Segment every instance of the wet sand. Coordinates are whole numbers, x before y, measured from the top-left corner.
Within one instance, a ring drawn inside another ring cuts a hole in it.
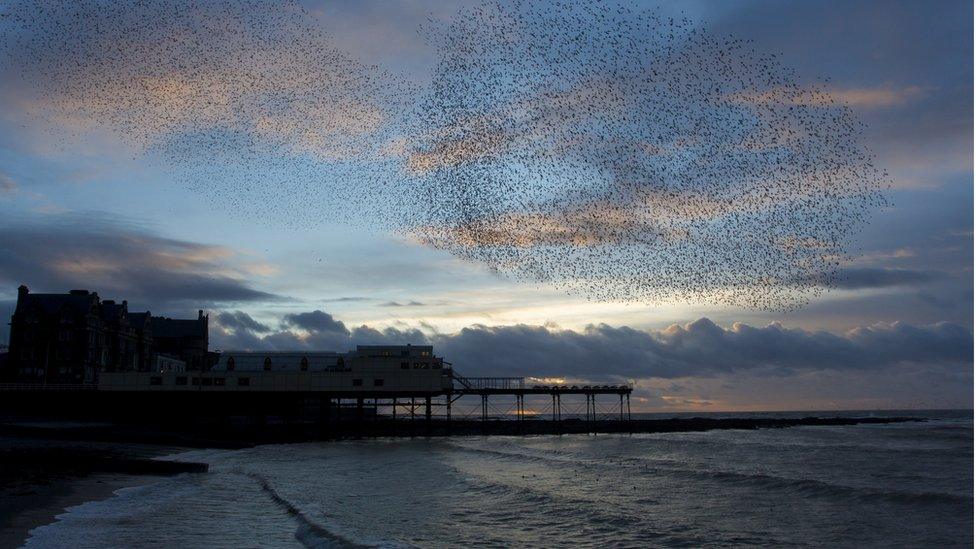
[[[161,475],[176,474],[187,470],[184,466],[153,460],[153,457],[179,452],[182,448],[140,444],[108,443],[89,441],[67,441],[55,439],[10,437],[0,437],[0,547],[17,547],[22,545],[28,537],[31,529],[51,523],[66,509],[86,502],[107,499],[118,489],[144,484]]]
[[[0,547],[18,547],[23,545],[28,538],[32,529],[55,522],[58,516],[68,508],[87,502],[104,500],[113,496],[115,491],[126,487],[137,486],[151,481],[153,477],[103,473],[93,473],[87,476],[59,478],[11,487],[0,488]]]

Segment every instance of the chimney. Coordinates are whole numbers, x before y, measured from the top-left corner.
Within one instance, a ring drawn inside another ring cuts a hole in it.
[[[25,285],[21,284],[18,288],[18,300],[20,300],[26,297],[29,293],[29,288]]]
[[[198,309],[198,320],[203,320],[204,316],[203,311],[201,308],[199,311]]]

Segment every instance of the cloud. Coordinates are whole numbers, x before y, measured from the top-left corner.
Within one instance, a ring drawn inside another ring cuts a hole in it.
[[[886,87],[836,89],[831,91],[832,95],[842,102],[855,107],[868,108],[886,108],[903,105],[907,103],[921,98],[931,91],[929,88],[918,86],[906,86],[900,87],[884,86]]]
[[[18,186],[12,178],[6,174],[0,173],[0,197],[4,196],[8,196],[13,194],[17,192]]]
[[[760,92],[740,93],[733,96],[734,100],[750,104],[759,104],[771,102],[786,105],[828,107],[843,104],[862,109],[879,109],[900,106],[924,97],[933,90],[931,88],[913,85],[896,87],[891,85],[874,87],[862,87],[815,89],[776,88]]]
[[[411,301],[402,303],[395,301],[389,301],[382,304],[379,306],[386,307],[420,307],[425,306],[425,304],[417,301],[411,300]]]
[[[252,288],[246,276],[253,267],[234,250],[226,247],[165,238],[138,226],[104,218],[105,214],[93,212],[87,214],[55,216],[43,223],[0,221],[0,281],[13,285],[25,283],[35,291],[61,292],[74,288],[89,288],[106,297],[112,296],[141,302],[144,306],[167,307],[177,304],[203,305],[278,300],[278,296]]]
[[[180,139],[209,133],[207,152],[199,158],[216,157],[213,152],[230,133],[244,138],[233,143],[251,142],[251,152],[280,152],[330,159],[357,156],[366,136],[379,128],[386,115],[374,99],[385,94],[376,72],[339,51],[297,2],[208,2],[187,10],[166,1],[149,1],[112,11],[97,2],[38,8],[29,2],[13,4],[7,15],[13,29],[30,29],[30,40],[23,40],[18,32],[7,34],[5,44],[25,80],[39,92],[30,109],[69,130],[87,131],[106,126],[123,135],[128,142],[144,147],[174,148],[175,154],[186,154],[201,143],[185,143]],[[140,24],[151,19],[153,26]]]
[[[215,318],[215,322],[221,326],[233,330],[241,330],[262,333],[266,333],[272,331],[270,327],[255,320],[245,312],[239,311],[225,311],[218,314]]]
[[[328,332],[347,333],[348,331],[343,322],[336,320],[329,314],[316,309],[316,311],[285,315],[283,320],[286,325],[298,328],[312,332]]]
[[[943,322],[919,327],[900,322],[864,326],[842,333],[785,328],[777,323],[758,328],[738,322],[725,329],[706,318],[652,332],[625,326],[591,325],[580,331],[525,325],[493,326],[473,325],[451,334],[427,334],[414,329],[376,329],[365,325],[351,329],[322,310],[285,316],[284,326],[300,328],[306,333],[297,333],[287,329],[261,336],[249,332],[219,333],[214,338],[224,349],[327,350],[343,351],[361,344],[431,344],[464,375],[560,377],[593,380],[708,378],[733,374],[766,377],[786,377],[803,372],[869,372],[907,365],[947,367],[964,371],[971,369],[973,358],[973,332],[959,325]]]

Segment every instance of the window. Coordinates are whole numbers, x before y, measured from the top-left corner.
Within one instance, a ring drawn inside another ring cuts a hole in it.
[[[234,357],[229,357],[227,360],[226,366],[226,370],[229,371],[234,371],[235,367],[235,362]]]
[[[224,386],[225,384],[225,378],[219,377],[213,380],[215,386]]]
[[[402,357],[406,357],[409,356],[409,350],[407,349],[401,351],[401,355]]]
[[[344,358],[340,356],[337,360],[337,364],[336,365],[338,370],[344,370]]]
[[[355,388],[356,387],[362,386],[362,379],[354,379],[352,380],[352,384]]]
[[[409,362],[401,362],[401,366],[400,364],[401,369],[409,369],[410,367],[410,366]]]
[[[201,378],[201,385],[205,386],[209,386],[213,385],[213,378],[205,377],[207,378]]]
[[[380,387],[384,386],[384,379],[382,379],[376,378],[378,379],[374,379],[374,384],[373,382],[374,387]]]
[[[263,367],[264,371],[271,371],[272,367],[272,362],[270,358],[271,357],[265,357]]]
[[[430,351],[421,351],[420,356],[425,357],[429,357],[430,355]]]
[[[71,332],[68,330],[61,330],[59,333],[59,341],[66,342],[71,340]]]
[[[199,386],[200,384],[200,378],[198,377],[193,377],[192,380],[192,385],[195,386]]]
[[[179,376],[175,378],[175,385],[180,385],[184,386],[187,385],[187,377],[185,376]]]
[[[237,381],[238,386],[248,386],[250,385],[249,381],[250,381],[248,377],[240,377],[242,378],[238,378],[238,383]]]
[[[151,376],[149,384],[152,385],[157,386],[162,385],[162,377],[160,376]]]
[[[304,372],[309,370],[309,362],[307,358],[308,357],[303,357],[300,364],[300,370]]]

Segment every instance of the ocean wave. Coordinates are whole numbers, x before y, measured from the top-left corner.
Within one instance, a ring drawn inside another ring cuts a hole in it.
[[[582,459],[568,459],[461,445],[455,449],[504,460],[570,465],[580,469],[593,469],[604,468],[610,463],[615,467],[625,468],[645,474],[650,473],[732,483],[754,488],[774,489],[806,496],[843,497],[865,500],[878,499],[907,504],[924,503],[959,504],[968,502],[972,505],[973,497],[941,492],[915,492],[850,486],[813,479],[800,479],[762,473],[753,473],[688,467],[686,462],[657,458],[636,457],[632,458]]]
[[[775,489],[798,495],[849,498],[864,500],[886,500],[897,503],[911,504],[924,503],[950,504],[973,503],[973,497],[940,492],[913,492],[849,486],[811,479],[798,479],[760,473],[746,473],[727,471],[702,471],[690,469],[683,470],[671,469],[669,473],[717,480],[723,482],[744,485],[751,488]]]
[[[339,549],[378,548],[401,548],[410,547],[409,545],[388,541],[376,542],[354,541],[338,534],[312,520],[297,506],[280,494],[265,477],[253,472],[242,473],[255,480],[274,503],[281,508],[299,524],[295,535],[296,539],[304,546],[310,549]]]

